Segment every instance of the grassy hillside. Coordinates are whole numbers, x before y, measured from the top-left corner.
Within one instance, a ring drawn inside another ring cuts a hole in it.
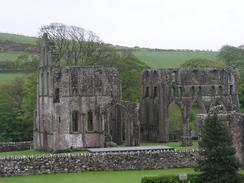
[[[18,72],[5,73],[1,73],[0,71],[0,85],[9,83],[10,82],[16,79],[17,78],[22,77],[26,75],[26,73]]]
[[[17,57],[25,53],[23,52],[0,52],[0,62],[3,61],[15,61]]]
[[[5,33],[0,33],[0,40],[5,40],[12,41],[17,43],[30,44],[36,44],[36,38],[34,37],[27,36],[15,34]]]
[[[146,50],[140,49],[142,50],[134,51],[132,52],[142,61],[148,65],[152,68],[173,68],[178,67],[185,61],[194,58],[204,58],[214,60],[216,60],[218,52],[202,51],[154,51]]]
[[[146,49],[138,49],[137,51],[133,51],[133,52],[136,56],[138,58],[152,68],[170,68],[179,67],[183,62],[192,58],[205,58],[215,60],[218,53],[219,52],[197,51],[154,51]],[[12,41],[17,43],[28,44],[35,44],[37,38],[14,34],[4,33],[0,33],[0,40],[7,40]],[[24,53],[25,52],[14,52],[6,51],[4,52],[0,52],[0,62],[3,61],[13,61],[20,55]],[[6,73],[0,73],[0,84],[7,83],[17,77],[24,75],[24,73],[14,73],[12,72],[8,74]],[[117,48],[121,50],[121,47]]]

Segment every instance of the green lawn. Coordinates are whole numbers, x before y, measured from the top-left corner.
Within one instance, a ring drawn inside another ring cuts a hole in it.
[[[140,183],[143,176],[155,176],[171,174],[172,175],[177,175],[181,173],[185,173],[192,174],[196,173],[193,169],[189,168],[178,168],[176,169],[168,169],[152,170],[130,171],[101,171],[73,173],[54,174],[44,175],[27,176],[11,177],[0,178],[0,182],[3,183],[46,183],[44,182],[53,183],[107,183]],[[242,175],[244,172],[242,169],[240,172]]]
[[[14,177],[0,178],[0,182],[3,183],[42,183],[46,182],[51,183],[106,183],[140,183],[142,177],[147,176],[155,176],[165,174],[174,174],[178,175],[180,173],[194,173],[193,169],[187,168],[180,168],[178,169],[173,169],[153,170],[131,171],[110,171],[90,172],[72,173],[56,174],[44,175],[30,176]]]
[[[17,43],[32,44],[36,44],[36,42],[37,38],[28,36],[20,35],[16,34],[4,33],[0,33],[0,40],[7,40],[12,41]]]
[[[26,73],[18,72],[11,72],[9,73],[0,73],[0,85],[5,84],[7,84],[15,79],[19,77],[22,77],[26,75]]]
[[[204,58],[214,60],[216,60],[218,52],[202,51],[155,51],[143,50],[139,50],[137,51],[133,51],[134,54],[142,61],[148,65],[152,68],[174,68],[178,67],[187,60],[194,58]]]
[[[3,61],[15,61],[17,57],[25,53],[23,52],[0,52],[0,62]]]
[[[161,143],[155,142],[151,142],[145,141],[140,143],[142,144],[139,145],[144,146],[158,146],[163,145],[172,147],[176,149],[177,150],[188,150],[197,149],[198,147],[198,142],[199,141],[195,140],[194,139],[193,144],[192,146],[184,147],[181,146],[181,141],[175,142]]]

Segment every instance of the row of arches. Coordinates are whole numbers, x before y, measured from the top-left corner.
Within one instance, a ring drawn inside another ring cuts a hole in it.
[[[169,140],[172,141],[180,140],[183,135],[184,127],[184,117],[184,110],[182,105],[180,105],[173,101],[168,107],[168,124]],[[199,115],[205,114],[213,107],[218,105],[222,105],[224,109],[225,112],[226,110],[224,103],[220,101],[216,101],[211,104],[207,107],[202,103],[198,101],[194,101],[190,106],[189,110],[188,111],[188,124],[186,124],[188,127],[188,135],[189,135],[194,139],[198,139],[199,133],[199,126],[198,121]]]

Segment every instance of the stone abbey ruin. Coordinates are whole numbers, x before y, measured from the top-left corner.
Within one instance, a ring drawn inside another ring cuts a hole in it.
[[[47,38],[44,38],[43,46],[41,50],[41,60],[38,75],[38,80],[37,103],[34,130],[34,141],[33,145],[35,149],[53,150],[56,151],[71,149],[80,149],[86,147],[99,147],[110,146],[115,143],[120,145],[123,141],[128,146],[135,146],[139,144],[139,133],[138,108],[137,104],[121,100],[121,84],[118,78],[118,73],[115,69],[111,68],[79,67],[68,67],[62,68],[56,65],[57,61],[55,56],[52,52],[52,48],[48,43]]]
[[[198,116],[198,126],[200,131],[207,114],[212,110],[221,106],[219,114],[223,120],[227,122],[231,130],[233,141],[239,160],[243,162],[244,150],[243,142],[244,136],[243,132],[244,126],[244,115],[239,112],[239,101],[237,91],[237,85],[234,72],[231,68],[219,69],[213,68],[191,69],[169,69],[147,70],[142,73],[141,81],[142,85],[142,98],[139,104],[122,100],[122,90],[121,83],[118,77],[118,72],[112,68],[86,67],[60,67],[57,60],[57,55],[53,52],[53,48],[48,39],[44,35],[41,51],[41,60],[38,72],[37,100],[34,124],[34,130],[33,145],[35,149],[40,149],[52,151],[75,150],[90,147],[109,147],[125,143],[126,146],[138,146],[141,139],[146,140],[152,140],[160,142],[167,142],[169,139],[169,107],[172,102],[179,106],[183,118],[182,145],[191,145],[192,138],[189,126],[189,115],[191,107],[196,103],[200,106],[201,112]]]

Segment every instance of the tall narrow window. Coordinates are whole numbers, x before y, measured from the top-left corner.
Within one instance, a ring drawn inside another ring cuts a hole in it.
[[[149,97],[149,87],[146,87],[145,96],[145,97]]]
[[[59,103],[60,101],[60,92],[59,88],[56,88],[54,92],[54,96],[53,101],[55,103]]]
[[[78,113],[79,115],[78,111],[72,111],[72,132],[78,132],[78,122],[79,118]]]
[[[215,90],[215,86],[212,86],[211,89],[211,95],[215,95],[216,94]]]
[[[90,110],[87,114],[87,130],[89,131],[93,131],[94,127],[93,126],[93,115],[91,111]]]
[[[154,87],[154,95],[152,96],[156,97],[158,94],[157,87]]]
[[[191,89],[192,89],[192,96],[195,96],[195,87],[193,85]]]
[[[198,95],[201,95],[202,91],[202,89],[200,85],[198,88]]]
[[[230,95],[233,95],[233,85],[230,85],[229,92]]]
[[[71,73],[71,92],[73,96],[77,96],[78,94],[78,72],[77,74],[76,70],[73,70]]]
[[[179,87],[179,94],[181,98],[183,94],[183,88],[181,87]]]
[[[223,87],[221,86],[219,86],[219,95],[223,95]]]

